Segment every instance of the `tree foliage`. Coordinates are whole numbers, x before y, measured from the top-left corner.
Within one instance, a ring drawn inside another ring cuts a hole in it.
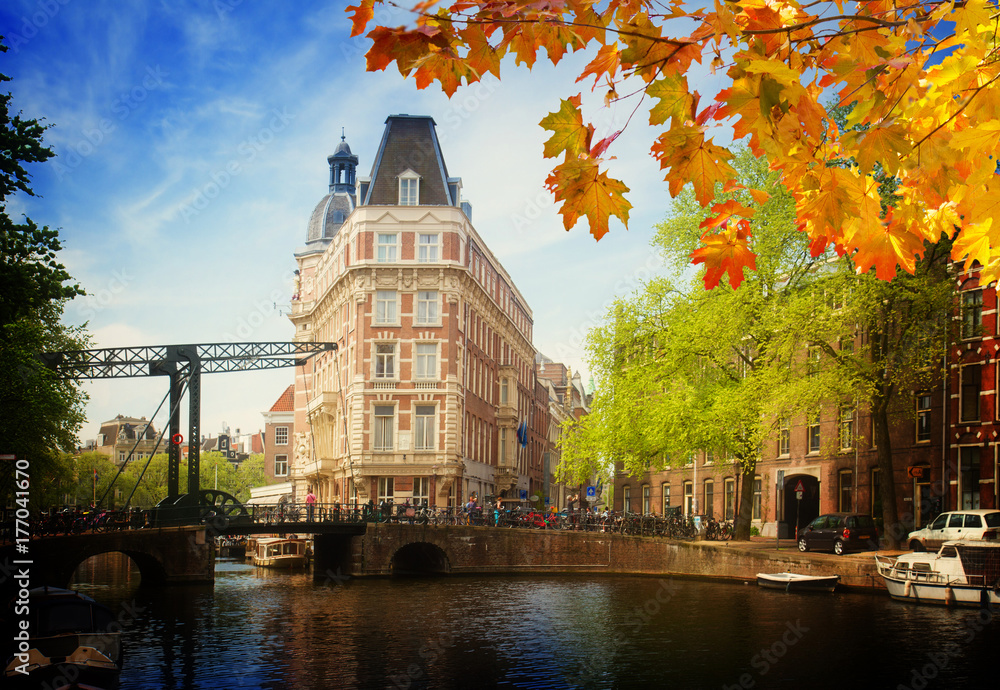
[[[912,274],[927,244],[954,237],[949,253],[955,261],[980,262],[985,283],[1000,277],[1000,190],[994,153],[1000,143],[1000,62],[997,58],[1000,17],[995,0],[870,1],[801,3],[793,0],[715,0],[711,4],[678,0],[541,0],[529,3],[510,0],[424,0],[413,7],[415,26],[376,27],[366,35],[374,42],[367,55],[368,70],[382,70],[393,63],[421,89],[436,81],[448,95],[490,73],[499,78],[504,56],[529,69],[542,57],[556,64],[569,52],[590,49],[594,54],[576,81],[594,79],[591,89],[605,92],[605,102],[628,101],[648,110],[649,122],[660,131],[651,147],[674,197],[688,186],[708,213],[692,259],[705,263],[705,286],[712,287],[724,272],[737,287],[744,267],[752,267],[755,255],[743,220],[751,218],[757,206],[723,207],[715,200],[717,187],[727,191],[739,184],[729,151],[714,140],[725,125],[758,156],[766,156],[793,199],[797,223],[816,258],[829,249],[852,257],[856,268],[888,281],[900,267]],[[611,215],[628,222],[627,186],[604,171],[619,131],[595,141],[595,129],[583,115],[580,95],[570,95],[540,124],[552,133],[543,155],[560,160],[548,179],[568,230],[584,215],[595,238],[605,235]],[[363,34],[383,0],[363,0],[350,8],[354,35]],[[693,86],[705,70],[724,71],[729,82],[717,93],[700,94]],[[896,204],[884,213],[878,168],[895,180]],[[821,101],[831,97],[838,106],[856,103],[842,131]]]
[[[65,454],[76,446],[76,434],[83,421],[85,396],[74,382],[59,380],[41,364],[37,354],[46,351],[86,348],[87,338],[83,329],[64,326],[61,319],[66,301],[83,293],[55,257],[61,248],[57,231],[38,226],[29,219],[17,224],[7,214],[7,196],[18,192],[33,196],[25,164],[42,163],[54,154],[41,143],[45,127],[37,121],[11,112],[11,95],[0,93],[0,419],[0,452],[26,459],[31,463],[33,484],[41,487],[65,474]],[[13,472],[2,474],[4,484],[0,488],[4,501],[11,496]],[[0,74],[0,82],[10,80]],[[0,44],[0,52],[6,52],[6,47]]]

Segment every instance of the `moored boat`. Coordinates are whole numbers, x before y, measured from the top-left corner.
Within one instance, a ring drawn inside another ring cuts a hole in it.
[[[257,538],[256,543],[256,549],[253,555],[253,562],[256,566],[275,568],[293,568],[306,567],[308,563],[308,557],[306,551],[306,539],[292,537],[290,538]]]
[[[892,598],[920,603],[975,606],[1000,605],[1000,541],[946,541],[937,552],[913,552],[896,557],[876,556],[876,565]]]
[[[816,591],[833,592],[839,581],[839,575],[807,575],[789,572],[771,574],[757,573],[757,584],[762,587],[783,590],[787,592]]]
[[[114,683],[121,669],[121,649],[120,628],[110,609],[75,591],[50,587],[40,587],[29,591],[29,625],[30,637],[9,660],[4,672],[5,680],[12,687],[55,687],[70,681],[99,688]]]

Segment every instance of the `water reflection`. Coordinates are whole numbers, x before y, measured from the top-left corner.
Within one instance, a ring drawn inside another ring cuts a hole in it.
[[[333,580],[322,586],[307,573],[259,569],[237,561],[219,561],[215,587],[136,588],[136,576],[121,558],[109,556],[80,575],[88,580],[73,585],[113,607],[134,597],[142,613],[124,632],[127,648],[121,688],[203,688],[213,690],[232,688],[721,688],[965,687],[995,687],[993,656],[999,641],[997,622],[982,622],[978,611],[914,606],[892,601],[884,594],[791,595],[754,586],[662,578],[508,577],[395,580]]]

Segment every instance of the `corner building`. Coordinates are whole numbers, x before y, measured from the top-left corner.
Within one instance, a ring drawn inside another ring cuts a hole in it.
[[[336,342],[338,349],[313,358],[295,371],[292,480],[297,501],[312,487],[320,502],[363,503],[371,500],[439,506],[460,505],[468,496],[513,495],[533,487],[531,445],[520,442],[518,428],[533,429],[535,382],[532,313],[516,286],[471,223],[471,207],[461,199],[462,179],[449,176],[432,117],[395,115],[388,117],[369,177],[355,179],[358,160],[343,137],[330,162],[329,193],[319,202],[308,223],[306,246],[295,253],[299,277],[290,315],[298,341]]]

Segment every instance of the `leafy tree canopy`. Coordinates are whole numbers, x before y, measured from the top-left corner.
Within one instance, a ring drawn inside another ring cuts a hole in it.
[[[994,153],[1000,143],[1000,13],[994,0],[822,2],[802,3],[791,0],[715,0],[709,3],[680,0],[539,0],[533,3],[510,0],[424,0],[413,7],[415,26],[371,29],[367,69],[382,70],[395,62],[401,74],[414,76],[418,89],[437,81],[448,95],[490,73],[498,77],[504,56],[530,69],[539,58],[558,63],[567,53],[591,48],[595,54],[577,78],[606,93],[606,101],[632,100],[660,131],[651,147],[674,197],[687,185],[707,212],[692,260],[706,265],[705,285],[712,288],[726,272],[735,288],[756,259],[747,232],[756,207],[719,204],[715,192],[740,186],[729,150],[714,142],[718,125],[729,125],[757,156],[766,156],[794,200],[796,221],[815,257],[830,248],[853,257],[858,270],[892,280],[899,267],[912,274],[927,244],[954,237],[950,250],[953,260],[982,263],[984,282],[1000,278],[1000,185]],[[580,95],[569,95],[540,125],[552,133],[543,155],[561,160],[547,179],[568,230],[585,216],[596,239],[606,234],[611,215],[628,224],[627,186],[604,171],[617,131],[595,142],[595,129],[583,115]],[[717,93],[700,94],[692,84],[694,63],[727,74],[728,86]],[[364,32],[383,0],[363,0],[349,8],[355,36]],[[879,169],[897,181],[895,206],[886,213],[880,192]],[[833,95],[838,105],[856,104],[841,130],[821,101]],[[763,189],[747,187],[762,202]]]

